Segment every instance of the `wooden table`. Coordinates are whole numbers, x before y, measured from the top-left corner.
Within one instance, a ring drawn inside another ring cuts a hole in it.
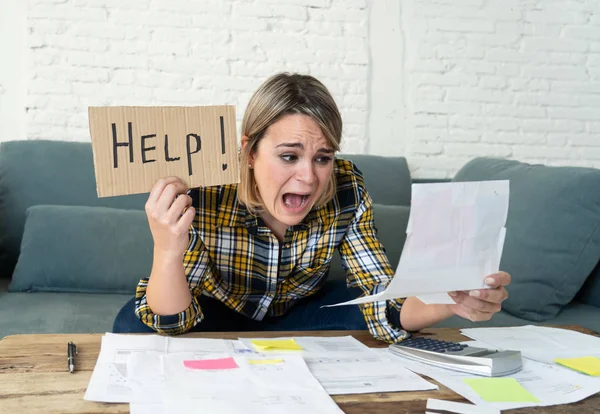
[[[82,400],[99,353],[102,334],[30,334],[9,336],[0,341],[0,413],[128,413],[128,404],[114,404],[90,402]],[[466,402],[463,398],[446,387],[432,380],[439,386],[439,390],[427,391],[342,395],[332,397],[345,413],[389,414],[394,413],[425,413],[426,399],[431,398]],[[239,336],[248,337],[309,336],[336,336],[351,335],[371,347],[385,347],[385,344],[374,340],[367,331],[303,331],[295,332],[191,333],[182,337],[237,339]],[[600,409],[600,393],[578,403],[558,406],[511,410],[510,413],[568,413],[587,414],[598,413]],[[469,340],[460,334],[458,329],[427,329],[420,334],[441,339],[457,341]],[[67,371],[66,350],[68,341],[76,342],[78,348],[77,369],[73,375]],[[578,327],[568,326],[573,329],[586,333],[595,333]]]

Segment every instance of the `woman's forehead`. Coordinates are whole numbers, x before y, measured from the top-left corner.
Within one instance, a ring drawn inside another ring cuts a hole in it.
[[[273,145],[279,145],[283,143],[301,143],[304,147],[311,146],[319,146],[330,147],[329,143],[320,127],[314,120],[307,116],[294,114],[295,115],[287,115],[277,121],[268,128],[265,134],[264,138],[269,139]]]

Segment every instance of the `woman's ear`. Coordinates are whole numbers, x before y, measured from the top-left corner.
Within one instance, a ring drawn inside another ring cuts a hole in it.
[[[243,135],[241,139],[241,148],[243,152],[248,144],[249,146],[249,137],[245,135]],[[252,151],[247,155],[249,155],[248,159],[249,163],[248,168],[253,168],[254,161],[255,155],[253,151]]]
[[[245,148],[247,144],[248,145],[249,140],[248,136],[244,135],[241,138],[241,146],[242,152]]]

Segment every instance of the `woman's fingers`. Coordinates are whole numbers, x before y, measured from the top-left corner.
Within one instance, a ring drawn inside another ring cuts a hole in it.
[[[176,225],[176,231],[181,234],[189,232],[189,227],[191,226],[195,216],[195,211],[194,207],[189,206],[185,211]]]
[[[473,298],[483,300],[488,302],[499,303],[503,302],[508,297],[508,293],[506,289],[502,287],[497,288],[489,289],[484,289],[472,290],[468,292],[468,295]]]
[[[164,220],[166,223],[173,224],[178,222],[188,207],[190,207],[192,203],[192,198],[185,194],[179,194],[168,210],[164,216]]]
[[[501,271],[485,277],[485,281],[486,285],[490,286],[490,289],[479,289],[468,291],[464,291],[450,292],[450,295],[457,304],[451,306],[452,311],[459,316],[474,321],[480,321],[489,320],[493,315],[501,310],[501,303],[509,296],[505,286],[511,283],[511,276],[506,272]]]
[[[500,287],[502,286],[506,286],[511,283],[511,276],[508,272],[500,271],[498,273],[492,274],[488,276],[484,279],[485,283],[492,288]]]
[[[160,219],[165,217],[178,196],[183,194],[184,196],[187,191],[187,187],[180,181],[178,182],[171,182],[165,185],[162,192],[156,202],[154,206],[151,210],[153,218]]]
[[[472,297],[464,292],[456,292],[456,296],[452,297],[457,304],[466,314],[470,315],[469,320],[488,320],[493,314],[498,312],[501,310],[501,306],[500,302],[490,302]]]
[[[166,177],[157,180],[153,186],[149,195],[148,199],[146,203],[146,210],[153,210],[153,209],[158,201],[166,186],[172,183],[182,182],[178,177]]]
[[[453,312],[458,315],[466,319],[473,321],[485,321],[490,319],[497,312],[489,312],[479,311],[468,306],[462,303],[458,303],[454,305],[450,305],[453,307]]]

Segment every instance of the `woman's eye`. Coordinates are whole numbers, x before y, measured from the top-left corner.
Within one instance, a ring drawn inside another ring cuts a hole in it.
[[[296,160],[297,160],[297,156],[292,154],[284,154],[280,156],[281,159],[286,162],[292,162]]]
[[[321,156],[316,158],[316,161],[321,164],[325,164],[329,163],[332,159],[331,157],[325,156]]]

